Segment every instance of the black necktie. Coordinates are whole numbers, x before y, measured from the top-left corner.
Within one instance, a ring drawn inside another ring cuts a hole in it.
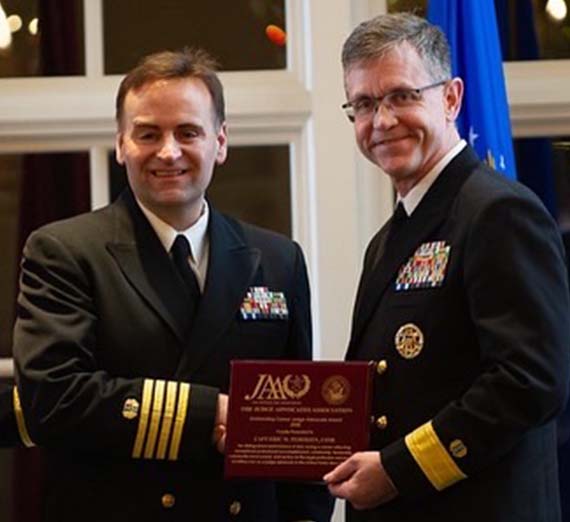
[[[175,266],[185,285],[194,307],[193,313],[200,297],[200,289],[195,275],[189,264],[189,258],[191,253],[189,243],[187,239],[184,235],[178,234],[171,249],[172,257]]]
[[[408,216],[406,212],[402,202],[400,201],[396,207],[391,220],[390,227],[385,244],[386,245],[391,242],[408,219]]]

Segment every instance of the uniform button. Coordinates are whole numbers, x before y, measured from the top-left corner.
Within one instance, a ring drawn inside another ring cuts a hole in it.
[[[171,494],[164,494],[161,499],[162,506],[167,509],[169,509],[173,507],[175,503],[175,496]]]
[[[127,398],[124,402],[122,411],[122,415],[125,419],[132,420],[138,416],[139,412],[140,405],[136,398]]]
[[[388,424],[388,420],[386,416],[384,414],[376,419],[376,425],[378,429],[383,430],[387,428]]]
[[[229,513],[234,516],[238,515],[240,513],[241,509],[241,503],[238,501],[234,501],[230,504],[229,509]]]
[[[378,374],[381,375],[385,373],[388,368],[388,364],[386,360],[383,359],[383,360],[378,361],[376,369]]]

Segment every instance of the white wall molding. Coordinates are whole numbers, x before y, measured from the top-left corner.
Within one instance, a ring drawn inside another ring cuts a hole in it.
[[[570,60],[543,60],[528,62],[506,62],[504,67],[513,133],[515,137],[564,135],[570,133],[570,65]]]

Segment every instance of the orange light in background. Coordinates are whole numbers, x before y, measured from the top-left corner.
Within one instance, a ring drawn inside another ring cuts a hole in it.
[[[268,39],[274,44],[282,47],[286,44],[287,36],[285,31],[276,25],[271,24],[266,27],[265,33]]]

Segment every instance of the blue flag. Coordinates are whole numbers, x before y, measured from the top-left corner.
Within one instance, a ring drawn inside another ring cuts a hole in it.
[[[460,133],[489,165],[512,179],[516,179],[516,169],[502,64],[502,59],[493,0],[429,0],[428,19],[443,30],[449,41],[451,49],[453,74],[462,78],[465,85],[465,91],[463,105],[457,124]]]

